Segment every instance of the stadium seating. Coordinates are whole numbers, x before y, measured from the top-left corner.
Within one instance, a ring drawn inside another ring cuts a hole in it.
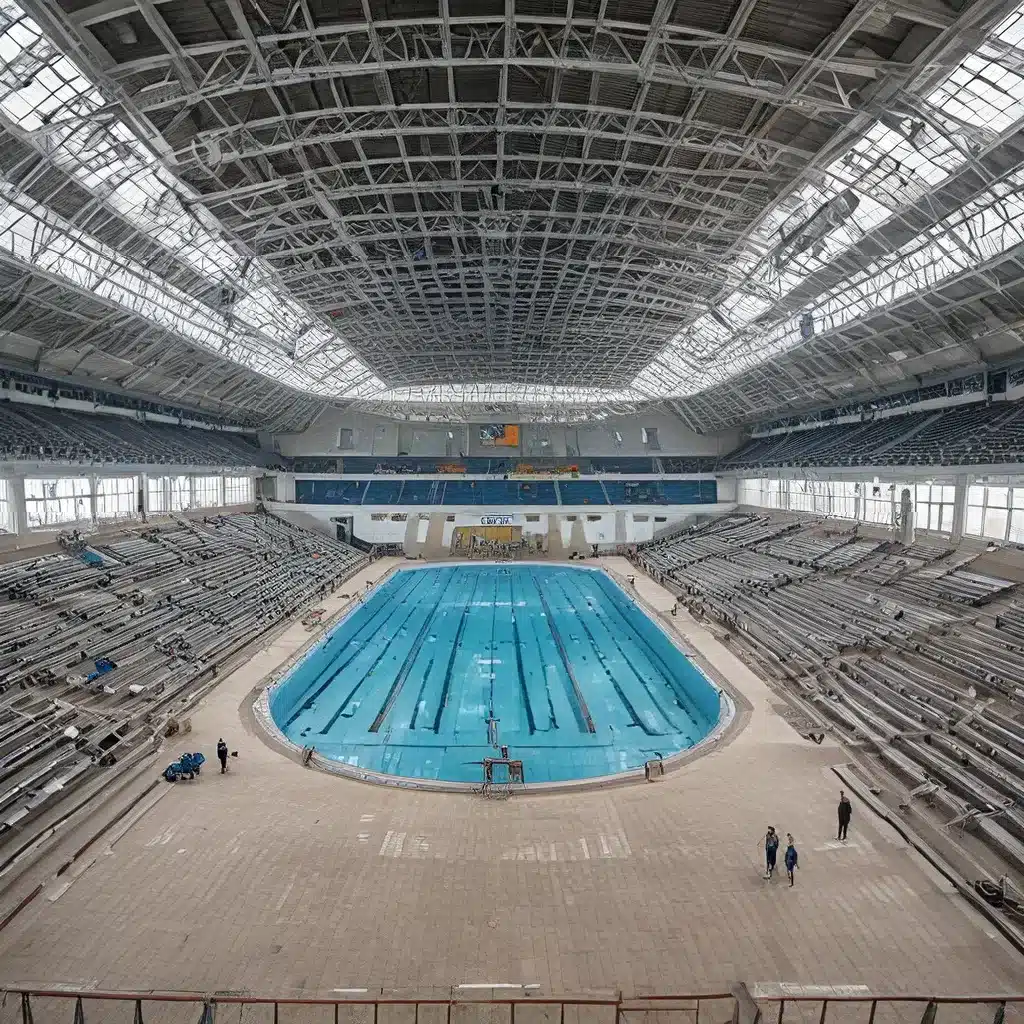
[[[363,496],[363,504],[400,504],[404,481],[397,479],[378,478],[369,480]]]
[[[356,573],[367,561],[360,551],[263,514],[179,521],[96,540],[87,560],[69,554],[11,561],[0,566],[0,589],[6,596],[0,644],[0,728],[5,738],[4,791],[0,796],[0,836],[17,828],[18,842],[29,841],[58,802],[75,803],[75,788],[131,767],[176,720],[183,718],[216,680],[218,667],[280,622]]]
[[[446,482],[434,480],[405,480],[399,499],[394,504],[413,505],[440,505]]]
[[[720,469],[735,470],[777,467],[919,465],[945,466],[1014,464],[1024,461],[1024,403],[969,404],[940,411],[925,411],[874,420],[803,429],[752,440],[720,461]]]
[[[554,505],[558,503],[553,481],[463,480],[452,480],[443,483],[444,492],[440,503],[444,505],[473,505],[502,506],[521,504],[532,505]]]
[[[616,481],[604,481],[604,487],[610,503],[615,505],[628,504],[665,504],[665,498],[658,480],[638,481]]]
[[[560,480],[557,485],[561,498],[561,503],[565,505],[609,505],[609,500],[601,481],[583,480]]]
[[[659,460],[662,472],[668,474],[682,474],[705,473],[713,472],[717,467],[719,460],[717,456],[661,456]]]
[[[652,458],[646,457],[600,456],[593,456],[586,460],[589,464],[589,471],[595,473],[636,474],[652,474],[656,472]]]
[[[646,457],[599,456],[589,457],[464,457],[460,456],[430,457],[402,456],[398,457],[348,456],[340,460],[340,467],[320,470],[308,468],[311,462],[316,461],[321,457],[301,457],[296,459],[296,468],[304,472],[339,472],[344,474],[441,475],[487,475],[498,476],[529,472],[563,474],[573,465],[581,473],[653,474],[658,471],[653,459]],[[671,472],[693,472],[697,470],[685,469]]]
[[[0,401],[0,459],[14,461],[42,461],[99,464],[151,464],[244,467],[263,466],[278,460],[260,450],[254,438],[237,433],[166,425],[112,415],[92,415],[42,406]]]
[[[366,480],[353,481],[335,480],[330,481],[314,480],[298,480],[296,484],[296,502],[306,504],[350,504],[357,505],[363,503],[363,496],[368,484]]]
[[[717,485],[714,480],[642,481],[600,480],[558,480],[439,479],[391,478],[385,476],[354,480],[327,480],[297,479],[296,484],[296,502],[301,504],[486,506],[499,507],[518,505],[700,504],[717,502]]]
[[[335,475],[340,472],[338,459],[330,457],[308,456],[298,456],[293,459],[291,467],[293,471],[307,473],[321,473]]]
[[[1024,607],[1012,602],[1015,581],[973,569],[972,558],[951,552],[947,545],[917,543],[910,547],[865,538],[807,519],[732,514],[639,547],[635,561],[675,593],[694,616],[713,620],[732,634],[731,648],[803,705],[808,732],[832,730],[862,747],[905,789],[904,810],[918,803],[936,806],[940,821],[969,827],[1018,870],[1024,867],[1024,724],[1020,718],[1024,689]]]
[[[660,488],[666,504],[714,503],[717,499],[717,483],[713,480],[665,480],[660,482]]]

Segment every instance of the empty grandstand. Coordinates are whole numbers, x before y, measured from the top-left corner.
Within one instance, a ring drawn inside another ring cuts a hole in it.
[[[266,515],[239,514],[198,520],[178,519],[156,526],[65,545],[65,550],[0,564],[0,590],[5,596],[0,654],[0,721],[3,794],[0,798],[0,873],[48,835],[56,805],[68,814],[85,793],[93,800],[152,750],[154,742],[178,729],[226,666],[301,608],[339,586],[366,563],[365,555]]]
[[[717,519],[641,549],[636,561],[662,581],[695,616],[720,624],[757,670],[807,711],[807,733],[826,728],[865,750],[903,787],[903,807],[937,808],[936,825],[951,836],[969,831],[991,846],[1019,878],[1024,868],[1024,726],[1019,718],[1024,704],[1024,659],[1018,627],[1023,616],[1017,598],[1019,572],[1008,579],[979,565],[980,553],[959,554],[947,543],[897,544],[819,522],[753,515],[736,515]],[[1012,900],[1006,911],[1017,927],[1023,922]]]
[[[0,0],[0,1020],[424,1024],[1024,1024],[1024,50],[1021,0]]]

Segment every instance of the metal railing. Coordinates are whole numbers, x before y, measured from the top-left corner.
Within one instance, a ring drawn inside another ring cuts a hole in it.
[[[751,992],[739,985],[732,992],[624,997],[621,993],[593,996],[552,996],[541,994],[494,995],[496,989],[452,990],[447,996],[403,997],[349,990],[343,995],[320,998],[263,997],[245,994],[221,994],[50,990],[13,987],[0,990],[0,1023],[5,1024],[108,1024],[219,1024],[438,1024],[703,1024],[792,1024],[796,1019],[809,1024],[1015,1024],[1024,1020],[1024,994],[951,996],[849,993],[862,987],[759,985]]]

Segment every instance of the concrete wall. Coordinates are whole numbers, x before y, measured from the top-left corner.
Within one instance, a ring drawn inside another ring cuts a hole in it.
[[[578,452],[582,455],[616,455],[677,454],[710,455],[723,454],[736,448],[740,442],[739,430],[705,435],[697,434],[685,425],[682,420],[667,413],[653,413],[609,418],[596,423],[575,428]],[[642,428],[656,428],[660,451],[653,451],[644,445]]]
[[[400,449],[399,432],[402,425],[398,421],[326,408],[305,432],[297,434],[283,434],[275,435],[276,446],[282,455],[376,455],[393,457],[398,455]],[[353,430],[353,447],[343,452],[339,446],[339,433],[342,426]]]
[[[655,533],[696,514],[711,515],[731,511],[734,505],[720,503],[715,505],[693,506],[673,506],[671,511],[662,508],[640,507],[602,509],[600,513],[586,507],[552,512],[550,506],[515,510],[517,514],[536,515],[538,521],[525,523],[524,530],[527,534],[547,535],[549,518],[554,515],[564,542],[568,546],[573,525],[572,515],[581,523],[587,543],[610,547],[624,543],[638,543],[651,539]],[[390,516],[404,512],[411,516],[445,515],[443,543],[446,547],[450,544],[455,523],[446,520],[460,513],[485,514],[490,510],[478,506],[466,509],[430,507],[406,510],[389,505],[384,519],[373,520],[373,511],[357,506],[329,506],[268,503],[267,508],[298,525],[335,537],[335,517],[351,517],[355,536],[369,543],[401,543],[405,540],[408,520],[394,521]],[[429,519],[423,518],[416,534],[419,540],[425,540]],[[501,513],[507,509],[494,509]]]
[[[479,423],[458,425],[401,422],[338,409],[328,408],[302,434],[277,434],[275,441],[282,455],[376,455],[390,458],[404,452],[410,455],[457,457],[460,451],[469,456],[564,457],[571,452],[581,455],[632,455],[659,454],[644,445],[641,428],[652,427],[657,429],[660,454],[719,455],[732,450],[741,442],[739,430],[701,436],[691,430],[676,416],[662,412],[609,418],[593,423],[574,426],[537,424],[521,424],[518,447],[491,447],[481,442]],[[351,428],[353,447],[343,451],[338,446],[341,427]]]

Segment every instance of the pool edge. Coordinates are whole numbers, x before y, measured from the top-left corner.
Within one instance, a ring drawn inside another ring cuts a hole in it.
[[[326,773],[368,784],[417,791],[480,794],[484,782],[460,782],[400,776],[352,766],[318,754],[313,747],[305,747],[284,736],[269,710],[272,690],[359,607],[364,597],[397,573],[449,565],[450,561],[441,562],[420,562],[410,565],[395,565],[354,601],[336,615],[297,652],[270,672],[246,700],[259,734],[267,745],[304,765]],[[723,739],[731,739],[743,725],[746,717],[743,703],[701,654],[685,644],[663,621],[660,613],[623,584],[617,574],[602,565],[579,564],[574,561],[519,560],[508,562],[469,559],[452,561],[476,565],[519,565],[562,566],[604,573],[615,586],[642,611],[719,694],[720,712],[714,728],[692,746],[661,759],[666,775],[719,748]],[[511,790],[517,794],[548,794],[631,784],[647,780],[645,767],[580,779],[522,784]]]

